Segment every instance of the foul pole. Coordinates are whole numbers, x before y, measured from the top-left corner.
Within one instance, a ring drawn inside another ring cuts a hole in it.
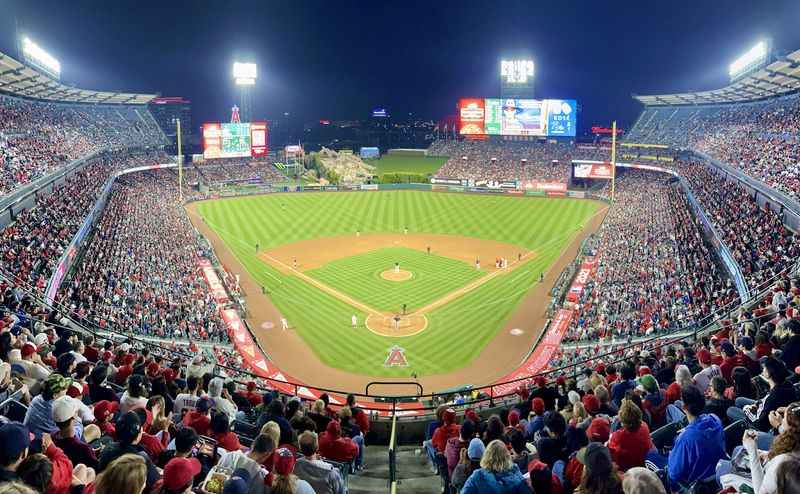
[[[183,171],[182,164],[183,158],[182,153],[181,130],[181,123],[179,117],[176,121],[177,138],[178,170],[179,199],[182,204],[183,200],[182,187],[183,175]]]
[[[616,121],[612,121],[612,136],[611,159],[612,172],[611,195],[611,199],[612,203],[614,202],[615,194],[616,165]]]

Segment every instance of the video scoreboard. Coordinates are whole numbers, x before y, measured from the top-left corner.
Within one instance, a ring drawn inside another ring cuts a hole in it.
[[[577,108],[575,100],[565,100],[547,99],[543,100],[510,98],[466,98],[459,101],[460,133],[464,135],[489,135],[554,137],[567,136],[572,137],[576,136]]]
[[[245,157],[257,157],[264,156],[268,153],[267,122],[253,122],[251,123],[206,123],[202,125],[203,143],[203,154],[205,159]]]

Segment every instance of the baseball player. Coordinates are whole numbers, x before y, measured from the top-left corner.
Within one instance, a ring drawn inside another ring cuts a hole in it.
[[[394,324],[394,328],[396,331],[399,330],[399,325],[401,318],[399,314],[396,314],[393,319]]]
[[[475,262],[476,270],[480,270],[480,260],[478,257]]]
[[[357,328],[358,323],[358,319],[356,315],[354,313],[351,318],[352,329],[353,328]]]
[[[286,318],[284,317],[282,317],[280,321],[281,322],[282,330],[285,331],[289,328],[288,322]]]
[[[394,271],[395,273],[399,273],[400,271],[400,266],[398,262],[395,263]]]

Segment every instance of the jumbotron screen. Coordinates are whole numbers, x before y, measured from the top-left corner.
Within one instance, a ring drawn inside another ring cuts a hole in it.
[[[460,134],[465,135],[538,136],[543,137],[576,136],[576,101],[548,99],[544,100],[524,99],[502,99],[492,98],[482,99],[471,98],[459,100]]]
[[[253,122],[251,123],[206,123],[202,125],[203,137],[203,153],[205,159],[244,157],[256,157],[266,155],[268,150],[267,139],[267,122]]]

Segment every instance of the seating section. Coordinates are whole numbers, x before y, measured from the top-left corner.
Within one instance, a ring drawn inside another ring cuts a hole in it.
[[[660,107],[645,108],[633,130],[626,136],[626,141],[638,143],[656,143],[695,149],[741,170],[746,174],[795,198],[800,197],[800,112],[800,94],[793,95],[756,102],[722,106]]]

